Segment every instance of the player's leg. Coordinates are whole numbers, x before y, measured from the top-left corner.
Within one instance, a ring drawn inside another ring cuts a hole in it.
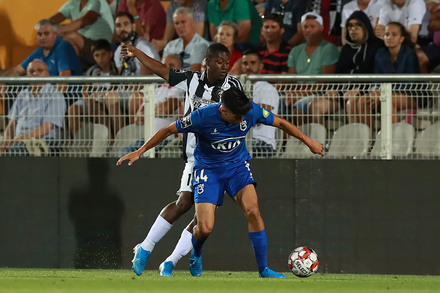
[[[239,205],[243,211],[248,221],[248,234],[251,240],[259,270],[260,276],[264,278],[286,278],[285,276],[270,269],[267,264],[267,238],[264,223],[259,211],[257,195],[253,184],[249,184],[240,190],[236,195],[234,199]]]
[[[215,220],[215,211],[216,205],[212,203],[206,202],[196,203],[195,205],[196,209],[197,225],[194,226],[193,231],[192,242],[193,248],[191,253],[190,262],[190,271],[193,276],[201,276],[202,272],[202,249],[204,244],[206,240],[210,234],[213,228]]]
[[[193,163],[186,163],[185,168],[183,172],[178,200],[167,205],[161,212],[156,219],[143,242],[137,245],[134,249],[135,256],[133,260],[133,268],[136,274],[138,275],[142,274],[149,257],[157,242],[159,242],[168,232],[172,228],[172,224],[183,214],[189,210],[192,206],[194,201],[191,187]]]
[[[246,216],[248,223],[248,234],[251,240],[256,258],[259,271],[261,277],[280,278],[285,278],[285,276],[275,272],[268,268],[267,261],[267,238],[263,219],[260,214],[258,203],[258,198],[255,189],[255,185],[256,183],[253,178],[249,163],[244,161],[243,165],[237,167],[232,171],[227,184],[226,189],[228,193],[240,207]]]
[[[179,260],[185,256],[191,251],[193,246],[192,243],[192,233],[195,222],[195,218],[183,231],[179,240],[171,255],[160,265],[159,270],[161,276],[172,276],[172,271],[175,266]]]

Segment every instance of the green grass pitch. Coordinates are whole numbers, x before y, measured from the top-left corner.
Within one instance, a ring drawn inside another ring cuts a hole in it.
[[[379,275],[316,274],[308,278],[299,278],[290,273],[287,273],[288,279],[261,279],[256,272],[204,271],[202,277],[196,278],[191,277],[188,271],[175,271],[173,278],[160,277],[157,271],[145,271],[143,275],[138,278],[132,271],[124,270],[72,270],[50,269],[0,269],[0,292],[27,292],[39,292],[50,293],[54,292],[85,293],[90,292],[94,293],[105,292],[171,292],[175,293],[190,292],[290,292],[390,292],[440,292],[440,276]]]

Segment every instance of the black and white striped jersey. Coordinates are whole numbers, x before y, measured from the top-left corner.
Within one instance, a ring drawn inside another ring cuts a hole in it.
[[[227,74],[223,81],[210,86],[208,85],[208,81],[205,72],[201,73],[196,71],[170,69],[169,78],[169,84],[186,92],[184,114],[185,116],[189,114],[193,111],[213,103],[217,103],[221,100],[221,96],[224,91],[232,87],[236,87],[243,91],[244,91],[242,83],[236,78]],[[195,136],[192,132],[184,135],[183,146],[184,157],[185,161],[194,161],[193,155],[196,144]]]

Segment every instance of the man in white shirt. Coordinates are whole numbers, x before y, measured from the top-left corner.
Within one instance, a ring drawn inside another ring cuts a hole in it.
[[[253,139],[252,144],[252,157],[270,157],[275,155],[276,151],[276,144],[275,133],[276,129],[274,127],[266,126],[261,124],[254,127],[252,135]],[[278,112],[279,100],[280,98],[278,92],[274,86],[267,82],[263,81],[258,81],[253,86],[253,91],[252,93],[253,101],[276,115]],[[258,74],[262,71],[263,65],[258,50],[249,49],[244,52],[242,58],[242,71],[246,74]]]
[[[409,31],[410,37],[412,43],[416,44],[419,32],[424,16],[426,12],[426,6],[424,0],[388,0],[383,6],[380,12],[378,26],[376,32],[376,34],[379,38],[383,39],[385,27],[389,22],[394,21],[400,22]]]
[[[206,54],[206,50],[210,43],[198,34],[196,32],[196,23],[192,9],[187,7],[179,7],[173,14],[174,25],[179,38],[169,42],[164,49],[163,56],[165,57],[171,54],[179,56],[182,60],[182,68],[186,70],[200,71],[202,62]]]
[[[347,20],[354,11],[362,10],[368,17],[374,29],[376,29],[378,23],[380,12],[386,1],[387,0],[353,0],[343,6],[341,18],[341,37],[342,45],[345,45],[346,41],[345,37],[346,35],[346,31],[345,24]]]

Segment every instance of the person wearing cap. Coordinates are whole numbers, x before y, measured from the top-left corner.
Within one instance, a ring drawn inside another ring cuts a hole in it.
[[[339,51],[335,45],[323,39],[323,20],[321,16],[313,12],[308,12],[301,17],[301,24],[303,33],[306,41],[292,49],[288,57],[288,70],[289,74],[305,74],[309,75],[324,74],[330,74],[334,73],[339,56]],[[315,97],[317,91],[313,85],[308,85],[303,87],[301,91],[296,90],[287,94],[285,105],[288,107],[287,112],[295,112],[298,114],[307,113],[308,105]],[[292,104],[294,109],[289,111]],[[301,103],[297,103],[300,99]]]

